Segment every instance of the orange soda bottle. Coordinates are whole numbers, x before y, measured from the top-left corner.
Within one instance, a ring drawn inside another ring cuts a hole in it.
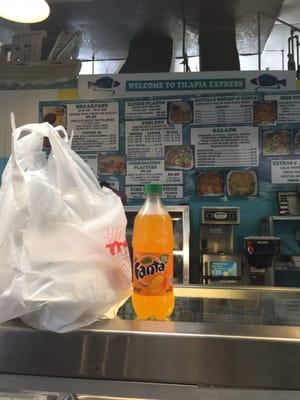
[[[169,316],[173,311],[174,307],[173,280],[173,255],[174,241],[172,220],[166,209],[163,205],[160,198],[162,191],[161,185],[157,184],[145,184],[145,191],[146,199],[144,204],[135,218],[132,243],[133,251],[133,288],[132,301],[135,312],[139,318],[144,320],[151,318],[158,320],[162,320]]]

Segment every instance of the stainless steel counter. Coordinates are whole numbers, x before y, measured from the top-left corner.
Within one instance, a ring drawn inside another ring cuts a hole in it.
[[[83,378],[198,385],[214,385],[218,386],[289,389],[300,389],[299,371],[300,359],[300,327],[278,327],[192,323],[112,320],[100,322],[86,329],[62,335],[32,330],[15,321],[4,325],[0,328],[0,374],[21,374],[54,377]]]
[[[199,398],[199,388],[219,388],[252,389],[300,390],[299,368],[300,362],[300,327],[294,326],[254,325],[231,323],[183,322],[167,321],[163,322],[149,321],[123,320],[119,318],[115,320],[103,320],[87,328],[66,334],[58,334],[36,331],[25,326],[19,321],[13,321],[0,326],[0,388],[13,389],[29,389],[86,393],[96,393],[100,387],[108,391],[114,386],[114,393],[141,394],[141,387],[146,388],[151,395],[142,398],[170,398],[172,392],[173,399],[192,398]],[[204,300],[215,298],[256,300],[262,290],[224,289],[214,289],[210,288],[206,291],[199,289]],[[168,397],[156,394],[168,391]],[[195,299],[196,293],[194,289],[190,293]]]

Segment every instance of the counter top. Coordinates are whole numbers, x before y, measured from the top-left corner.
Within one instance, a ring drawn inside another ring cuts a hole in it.
[[[37,331],[27,327],[19,321],[13,321],[0,326],[0,374],[7,374],[51,377],[138,382],[145,382],[187,385],[209,385],[242,388],[300,389],[298,367],[300,363],[300,329],[296,327],[270,326],[254,326],[233,324],[141,321],[128,321],[118,319],[101,321],[89,327],[66,334],[59,334]]]
[[[300,290],[288,288],[242,287],[175,286],[176,308],[170,321],[136,321],[129,301],[120,310],[119,317],[113,320],[102,320],[88,327],[65,334],[59,334],[31,329],[18,320],[0,325],[0,388],[16,389],[79,392],[84,393],[99,393],[105,389],[105,393],[118,393],[125,392],[137,397],[147,388],[150,399],[171,399],[194,398],[199,398],[199,388],[213,388],[300,390],[299,370],[300,360],[300,321]]]

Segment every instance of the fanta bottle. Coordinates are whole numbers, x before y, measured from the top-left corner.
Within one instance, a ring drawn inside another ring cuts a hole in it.
[[[146,201],[135,218],[132,244],[133,248],[133,293],[132,298],[134,310],[140,319],[146,319],[153,318],[157,320],[163,320],[173,312],[174,306],[173,281],[173,254],[174,242],[172,220],[166,209],[163,205],[160,198],[162,191],[161,185],[157,184],[146,184],[145,189]]]

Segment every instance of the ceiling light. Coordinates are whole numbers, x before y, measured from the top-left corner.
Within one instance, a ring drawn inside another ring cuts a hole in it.
[[[4,18],[11,21],[23,23],[33,23],[40,22],[44,20],[48,17],[50,13],[50,9],[48,3],[44,0],[0,0],[0,17]]]

